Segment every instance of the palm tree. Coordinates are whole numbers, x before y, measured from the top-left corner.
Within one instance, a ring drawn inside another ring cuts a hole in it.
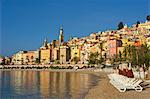
[[[135,65],[140,65],[140,66],[145,64],[146,65],[148,66],[150,63],[150,47],[146,44],[143,45],[139,47],[131,46],[129,45],[124,48],[124,58],[127,58],[129,61],[130,62]]]
[[[123,53],[124,59],[125,62],[127,59],[127,47],[124,47]]]
[[[100,43],[99,47],[101,51],[101,55],[100,53],[101,57],[100,55],[101,59],[102,57],[103,46],[103,43]]]
[[[122,58],[122,54],[120,50],[119,53],[119,60],[121,64]]]
[[[144,65],[149,66],[150,64],[150,47],[146,44],[145,44],[141,46],[139,52],[139,56],[140,60],[139,61],[141,65],[142,65],[146,64]]]
[[[123,53],[124,53],[124,57],[125,61],[129,61],[130,63],[134,62],[135,65],[136,63],[136,48],[137,47],[133,46],[127,45],[129,46],[125,46]]]
[[[82,53],[82,57],[83,55],[82,60],[83,61],[82,64],[84,64],[85,60],[85,53]]]

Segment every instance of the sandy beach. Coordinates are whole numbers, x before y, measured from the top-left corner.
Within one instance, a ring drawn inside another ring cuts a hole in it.
[[[127,90],[126,92],[122,93],[120,92],[114,87],[109,83],[109,80],[107,76],[108,73],[97,73],[97,75],[100,75],[101,79],[98,84],[98,85],[93,88],[90,91],[89,89],[89,93],[86,95],[85,99],[150,99],[150,82],[148,83],[144,82],[142,85],[144,89],[142,92],[137,92],[134,90]]]

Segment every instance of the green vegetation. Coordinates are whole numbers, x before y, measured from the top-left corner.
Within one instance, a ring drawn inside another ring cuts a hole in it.
[[[139,47],[131,46],[129,45],[124,48],[124,54],[123,52],[124,56],[124,60],[129,62],[133,64],[131,65],[145,66],[143,65],[149,66],[150,64],[150,49],[148,45],[146,44],[143,45]]]
[[[60,64],[60,61],[58,60],[54,60],[55,65],[56,64]]]
[[[118,30],[122,29],[123,28],[124,28],[123,22],[120,22],[118,25]]]
[[[148,15],[146,19],[148,21],[150,21],[150,15]]]
[[[38,64],[40,63],[40,59],[38,58],[36,58],[35,63]]]
[[[89,64],[101,64],[104,60],[101,56],[100,58],[98,52],[94,52],[96,53],[91,53],[89,57]]]
[[[98,55],[100,55],[96,52],[97,53],[91,53],[89,57],[89,64],[96,64],[98,61]]]
[[[137,20],[136,27],[138,27],[140,23],[139,20],[138,22]]]
[[[72,59],[73,63],[74,61],[76,65],[79,61],[80,60],[79,57],[75,57]]]

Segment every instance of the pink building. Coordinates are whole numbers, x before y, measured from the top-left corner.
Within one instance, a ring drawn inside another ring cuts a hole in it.
[[[108,52],[109,55],[108,56],[112,57],[116,55],[117,53],[117,47],[121,47],[122,45],[122,41],[121,40],[111,39],[113,40],[108,40],[108,44],[109,54]]]

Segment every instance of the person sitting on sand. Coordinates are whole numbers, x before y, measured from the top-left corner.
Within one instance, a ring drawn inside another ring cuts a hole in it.
[[[115,71],[115,67],[114,69],[114,73],[116,73],[120,75],[126,76],[130,78],[134,78],[133,72],[131,67],[128,68],[127,66],[118,66]]]
[[[128,70],[127,66],[123,66],[123,68],[122,75],[127,76],[127,72]]]
[[[120,72],[118,72],[120,75],[127,76],[127,70],[128,72],[127,66],[119,66],[118,71]]]
[[[134,78],[133,72],[131,66],[129,66],[129,68],[127,70],[127,77],[132,78]]]
[[[123,70],[122,72],[122,66],[118,66],[117,71],[118,69],[118,74],[121,75],[122,75]]]

